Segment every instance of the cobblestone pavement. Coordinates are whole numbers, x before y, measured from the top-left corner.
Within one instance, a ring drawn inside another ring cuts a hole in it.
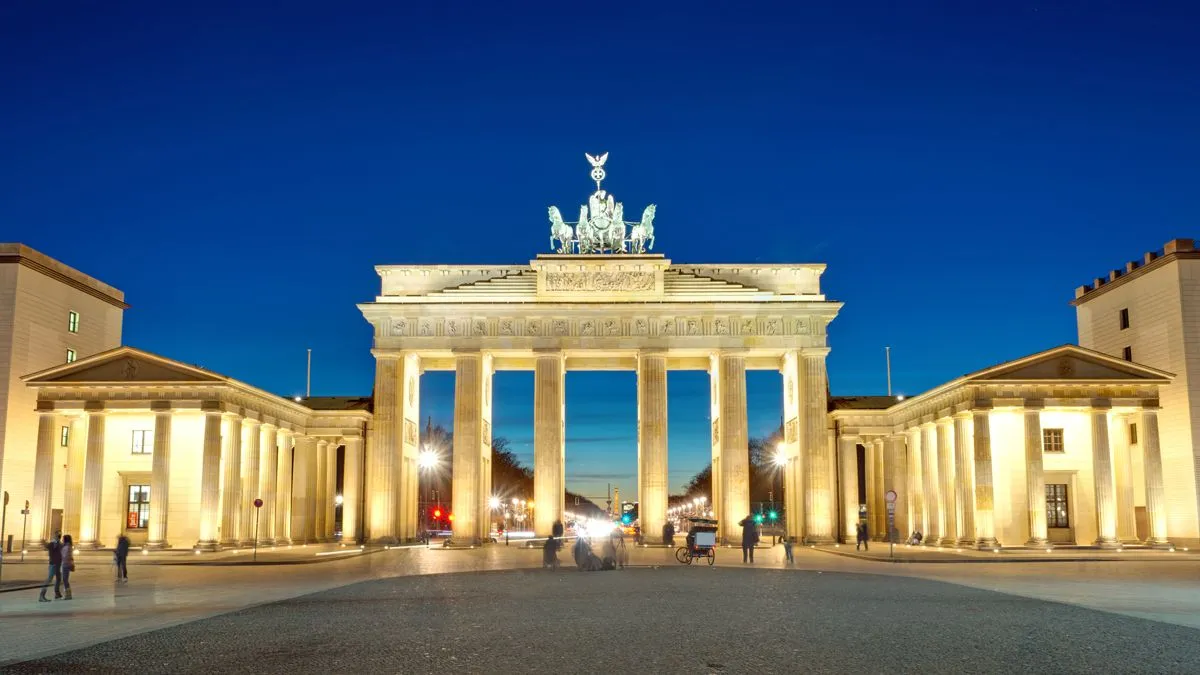
[[[528,649],[550,624],[535,621],[541,594],[580,612],[566,621],[593,640],[626,635],[625,618],[645,616],[661,624],[637,623],[637,635],[654,635],[659,644],[645,646],[645,650],[663,650],[662,640],[678,634],[680,647],[691,644],[681,630],[695,630],[701,614],[721,625],[742,617],[784,612],[791,622],[830,624],[820,632],[830,646],[842,639],[838,627],[858,619],[816,612],[823,603],[854,605],[864,612],[873,606],[903,624],[906,612],[920,610],[927,614],[918,622],[928,634],[899,630],[920,645],[942,645],[939,632],[972,605],[977,613],[1005,609],[996,620],[1019,623],[1018,610],[1029,613],[1030,636],[1046,628],[1037,615],[1051,608],[1089,619],[1072,627],[1095,643],[1132,644],[1142,622],[1122,623],[1135,616],[1177,625],[1146,624],[1166,635],[1178,635],[1179,626],[1200,629],[1200,564],[1196,560],[985,564],[889,564],[797,547],[795,565],[784,566],[781,547],[758,550],[754,572],[747,571],[737,550],[720,549],[716,568],[680,566],[668,549],[632,550],[636,569],[615,573],[541,572],[539,550],[493,546],[469,551],[405,549],[323,557],[321,564],[250,566],[140,564],[131,568],[129,585],[114,585],[108,564],[83,564],[73,578],[75,600],[37,604],[36,591],[0,592],[0,665],[50,657],[96,645],[176,625],[181,630],[214,630],[238,611],[257,613],[263,634],[287,635],[291,611],[312,623],[366,624],[419,613],[442,613],[438,624],[452,640],[458,632],[503,640],[505,634],[479,629],[489,611],[523,612],[518,631]],[[492,590],[469,579],[509,578],[495,574],[401,579],[414,575],[525,569]],[[808,587],[787,586],[826,576],[838,580],[814,595]],[[594,599],[603,612],[594,616],[586,606],[571,604],[576,591]],[[893,646],[870,649],[877,657],[902,648],[882,633],[871,638]],[[775,595],[757,596],[762,587],[775,588],[783,605],[771,611]],[[389,597],[404,599],[384,608],[371,603]],[[995,601],[970,605],[979,590]],[[327,603],[310,594],[338,589]],[[419,600],[421,589],[439,589],[433,599]],[[632,579],[661,579],[648,585],[626,586]],[[420,625],[389,626],[422,635]],[[1097,615],[1080,608],[1099,609],[1127,616]],[[256,606],[297,598],[294,605]],[[735,645],[713,632],[715,643]],[[734,669],[736,660],[712,661]],[[511,589],[537,591],[527,598]],[[311,650],[297,641],[297,655]],[[187,623],[222,616],[214,623]],[[598,590],[611,589],[612,603]],[[488,605],[478,617],[471,610]],[[1066,608],[1046,600],[1076,605]],[[560,589],[577,589],[562,597]]]
[[[159,672],[279,672],[283,671],[454,672],[795,672],[799,670],[830,672],[1193,672],[1200,661],[1200,641],[1195,630],[1071,606],[921,579],[851,573],[675,566],[638,568],[606,573],[531,570],[372,580],[159,630],[16,666],[12,672],[57,672],[97,668]]]

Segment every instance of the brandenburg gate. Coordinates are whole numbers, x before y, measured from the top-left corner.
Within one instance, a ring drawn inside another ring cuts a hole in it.
[[[589,158],[596,187],[576,222],[565,223],[557,207],[549,207],[552,251],[522,265],[387,265],[376,267],[382,283],[378,298],[358,306],[373,327],[376,364],[374,420],[368,440],[365,538],[375,543],[396,543],[417,537],[420,374],[432,370],[455,371],[452,476],[454,514],[452,541],[462,546],[480,543],[487,535],[491,494],[492,376],[498,370],[532,370],[535,374],[535,532],[545,536],[563,515],[565,482],[565,375],[568,370],[632,370],[637,372],[638,501],[644,542],[657,542],[667,515],[667,371],[706,370],[711,378],[712,505],[726,542],[741,537],[737,522],[750,513],[746,381],[747,369],[773,369],[782,372],[785,519],[789,536],[811,542],[833,542],[837,523],[832,434],[827,428],[827,327],[842,306],[820,293],[821,264],[677,264],[653,252],[655,206],[646,207],[641,221],[624,221],[623,206],[601,188],[607,154]]]

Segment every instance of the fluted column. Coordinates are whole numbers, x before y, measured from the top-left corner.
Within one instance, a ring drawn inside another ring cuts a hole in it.
[[[666,356],[661,353],[641,353],[638,357],[637,383],[638,403],[638,477],[639,513],[643,543],[662,543],[662,529],[666,521],[668,495],[667,402],[667,379]]]
[[[939,541],[943,528],[941,516],[941,497],[937,471],[938,465],[936,438],[936,430],[932,421],[927,421],[921,425],[919,432],[922,442],[922,467],[924,518],[925,525],[924,534],[924,542],[930,545],[936,545]]]
[[[894,503],[894,525],[897,543],[905,541],[909,533],[907,478],[907,452],[905,435],[897,432],[886,439],[884,490],[895,492],[897,497]],[[890,538],[891,534],[887,526],[885,505],[885,539]]]
[[[398,389],[399,358],[383,354],[376,356],[376,370],[373,427],[374,439],[370,449],[368,478],[369,482],[368,505],[366,527],[367,538],[374,543],[388,545],[399,544],[396,521],[397,511],[397,494],[396,477],[400,452],[401,421],[398,412],[400,393]]]
[[[289,545],[293,542],[292,519],[292,507],[294,435],[291,430],[280,428],[277,433],[278,450],[277,455],[275,514],[275,544],[280,545]]]
[[[316,464],[317,438],[305,435],[296,435],[291,482],[291,538],[293,544],[306,544],[314,542],[315,526],[314,518],[316,501]]]
[[[406,542],[416,539],[419,519],[418,514],[419,470],[418,461],[420,449],[418,424],[419,420],[421,362],[417,354],[408,352],[398,361],[397,380],[397,439],[400,450],[397,458],[395,480],[396,527],[397,537]],[[486,499],[482,505],[487,506]]]
[[[1041,411],[1043,406],[1041,401],[1026,401],[1024,413],[1024,434],[1029,536],[1026,546],[1043,548],[1048,546],[1045,484],[1043,469],[1043,441],[1040,420]]]
[[[859,438],[854,436],[841,436],[838,440],[839,456],[838,469],[839,469],[843,527],[842,538],[843,543],[852,543],[856,541],[857,527],[859,520],[858,478],[857,465],[857,450]]]
[[[204,408],[204,431],[201,462],[199,539],[194,547],[198,550],[215,551],[219,549],[218,532],[220,521],[220,465],[222,446],[222,412],[218,409]]]
[[[64,485],[64,503],[62,532],[82,532],[81,522],[83,498],[83,485],[86,466],[86,432],[88,420],[86,415],[71,417],[67,452],[67,464]]]
[[[907,479],[909,526],[911,530],[919,530],[924,536],[927,527],[925,514],[922,451],[922,443],[923,439],[919,427],[913,427],[906,430],[905,434],[908,447]]]
[[[172,413],[167,402],[160,407],[156,402],[153,407],[155,411],[153,452],[148,521],[148,534],[146,547],[153,549],[169,548],[170,544],[167,539],[168,526],[172,421]]]
[[[718,373],[718,385],[716,389],[719,396],[716,438],[721,466],[720,511],[714,510],[714,515],[720,522],[720,538],[727,543],[740,543],[741,531],[737,523],[749,515],[749,466],[744,356],[740,353],[730,353],[722,352],[715,356],[715,367]]]
[[[238,415],[229,415],[227,419],[227,428],[223,441],[223,453],[222,464],[223,468],[220,543],[222,547],[229,548],[238,546],[240,539],[241,485],[242,451],[242,417]]]
[[[261,428],[260,439],[260,473],[258,498],[262,498],[263,506],[257,511],[258,545],[274,545],[276,541],[276,507],[278,483],[278,458],[279,438],[278,429],[274,424],[264,423]]]
[[[1118,539],[1122,542],[1131,543],[1140,543],[1137,538],[1134,499],[1134,485],[1132,463],[1132,452],[1129,435],[1129,416],[1113,414],[1110,420],[1110,439],[1113,452]]]
[[[549,536],[555,521],[562,519],[564,492],[563,478],[565,458],[564,417],[565,396],[564,377],[564,359],[561,352],[538,353],[535,360],[534,387],[534,498],[536,505],[534,512],[534,530],[538,537]]]
[[[345,450],[343,480],[342,531],[342,543],[358,542],[360,536],[363,471],[363,451],[364,439],[360,437],[347,437],[345,441]]]
[[[259,420],[247,418],[243,420],[242,465],[242,475],[240,495],[239,537],[241,546],[252,546],[254,542],[256,517],[260,516],[253,502],[257,498],[261,498],[260,487],[260,470],[261,454],[260,447],[261,433]]]
[[[996,540],[994,506],[994,483],[992,453],[990,439],[990,408],[988,409],[976,409],[972,411],[975,471],[976,528],[977,534],[976,549],[997,549],[1001,544]]]
[[[321,439],[316,442],[314,461],[316,472],[314,484],[315,488],[315,494],[312,504],[314,527],[314,533],[313,540],[319,542],[326,542],[325,531],[327,522],[326,503],[332,504],[332,495],[327,494],[328,456],[329,441]]]
[[[324,491],[325,497],[324,506],[325,512],[323,533],[317,533],[324,541],[331,542],[335,541],[336,533],[336,521],[337,471],[337,454],[339,446],[338,440],[334,440],[329,443],[326,450],[326,466]]]
[[[51,512],[56,418],[53,409],[45,410],[39,409],[38,414],[39,418],[34,473],[33,495],[30,501],[30,540],[27,548],[34,550],[39,549],[48,536]]]
[[[937,455],[941,498],[940,505],[942,522],[941,537],[938,543],[943,546],[955,546],[957,542],[957,524],[958,524],[955,465],[952,435],[954,430],[952,420],[948,418],[940,418],[935,422]]]
[[[972,416],[968,413],[954,416],[955,483],[956,495],[956,519],[958,523],[958,532],[957,546],[973,547],[976,542],[975,510],[976,506],[974,476],[974,455],[970,440],[969,431],[972,425]]]
[[[1110,443],[1108,414],[1111,407],[1109,401],[1094,401],[1090,412],[1092,435],[1093,469],[1097,526],[1098,535],[1095,545],[1104,548],[1118,548],[1115,491]]]
[[[1146,486],[1147,522],[1149,529],[1146,544],[1154,548],[1171,549],[1172,545],[1168,539],[1166,506],[1164,494],[1163,475],[1157,412],[1154,408],[1144,408],[1141,413],[1140,435],[1139,440],[1144,454],[1144,470]]]
[[[863,439],[865,480],[866,489],[867,525],[870,536],[875,536],[877,532],[877,512],[882,501],[880,495],[882,491],[878,482],[878,474],[875,467],[875,444],[874,440]]]
[[[801,384],[803,380],[802,364],[799,350],[788,350],[781,356],[782,394],[782,407],[784,424],[783,435],[778,451],[783,453],[786,463],[782,470],[784,474],[784,492],[782,496],[785,528],[785,535],[792,541],[800,541],[803,536],[805,520],[804,513],[806,483],[804,479],[801,430],[803,413]]]
[[[834,539],[836,516],[836,501],[833,484],[830,478],[833,468],[832,447],[828,440],[827,423],[827,384],[825,360],[829,350],[825,348],[804,350],[801,354],[802,373],[803,449],[807,465],[806,542],[811,543],[832,543]]]
[[[885,497],[887,480],[885,466],[885,456],[887,452],[887,445],[885,439],[877,438],[872,443],[874,452],[873,463],[875,470],[875,494],[876,506],[873,519],[873,527],[871,535],[880,540],[887,540],[887,509]]]
[[[103,468],[105,449],[105,416],[102,403],[88,402],[87,407],[87,441],[83,483],[83,497],[81,508],[79,548],[101,548],[100,533],[101,496],[103,479]]]
[[[491,369],[491,357],[478,352],[456,354],[454,437],[452,487],[454,514],[451,542],[464,547],[481,543],[483,523],[481,517],[487,505],[487,496],[482,493],[487,482],[483,476],[483,451],[486,446],[490,451],[490,429],[485,428],[485,412],[485,388],[490,389]]]

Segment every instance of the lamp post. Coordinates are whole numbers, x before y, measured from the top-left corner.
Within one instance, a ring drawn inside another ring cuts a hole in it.
[[[434,450],[426,442],[418,457],[419,481],[421,476],[429,476],[436,471],[440,464],[440,456],[438,452]],[[428,530],[427,509],[425,505],[421,503],[419,498],[418,509],[420,513],[421,529],[423,536]],[[423,495],[424,491],[418,485],[418,496]]]

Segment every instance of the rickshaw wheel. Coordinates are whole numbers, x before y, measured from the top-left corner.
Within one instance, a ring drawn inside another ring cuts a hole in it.
[[[688,561],[689,556],[687,547],[679,547],[676,552],[675,556],[680,564],[688,564],[689,560]]]
[[[714,565],[715,561],[715,549],[711,548],[707,550],[708,565],[710,566]]]

